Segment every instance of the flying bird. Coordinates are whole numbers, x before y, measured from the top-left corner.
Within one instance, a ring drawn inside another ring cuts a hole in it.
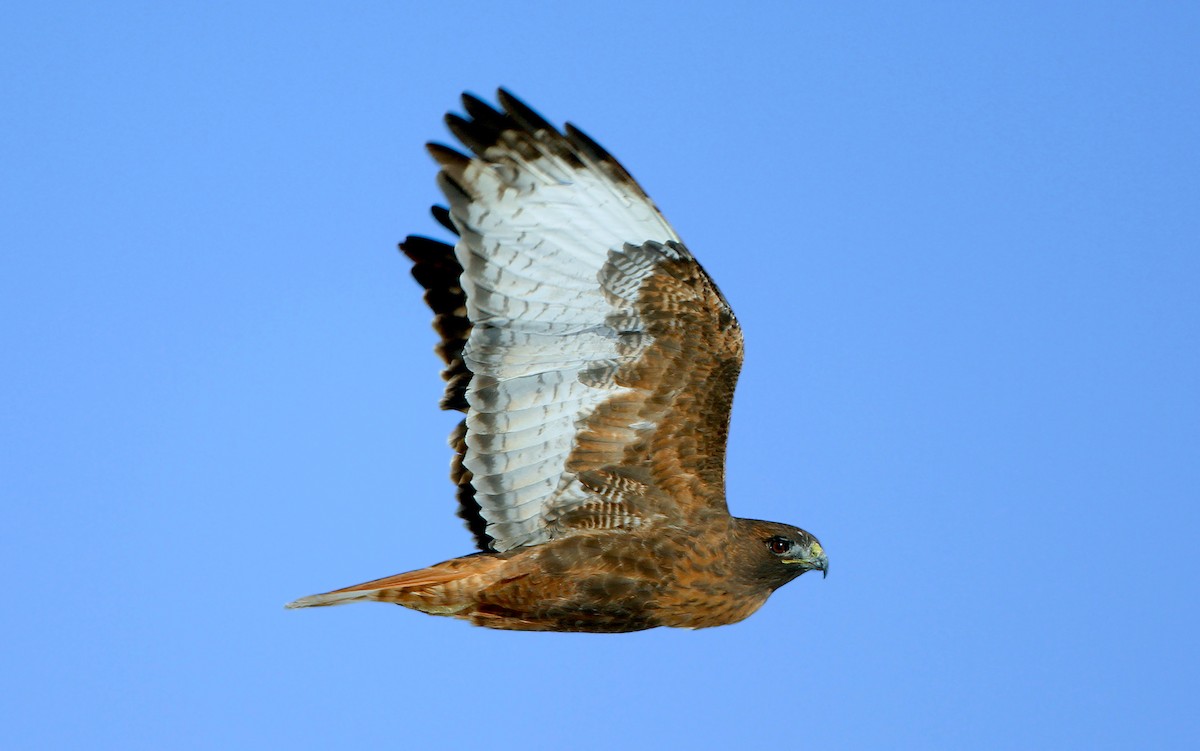
[[[458,238],[454,245],[412,235],[400,245],[433,313],[446,388],[440,407],[466,414],[450,438],[459,511],[480,550],[426,568],[296,600],[292,609],[376,600],[497,629],[625,633],[659,626],[701,628],[740,622],[760,608],[774,590],[810,570],[828,571],[827,556],[815,536],[792,525],[731,517],[725,498],[725,454],[733,395],[743,358],[743,334],[727,300],[635,180],[608,152],[569,122],[562,132],[504,89],[498,92],[500,110],[469,94],[462,96],[466,117],[447,114],[447,126],[469,154],[434,143],[427,147],[441,169],[436,181],[450,206],[433,208],[434,217]]]

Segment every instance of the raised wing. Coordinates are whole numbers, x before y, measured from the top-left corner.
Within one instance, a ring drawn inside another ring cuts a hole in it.
[[[443,407],[468,413],[451,441],[460,454],[453,469],[463,515],[482,549],[507,550],[583,530],[625,528],[663,521],[684,521],[704,512],[727,513],[724,500],[724,455],[732,397],[742,358],[742,335],[728,303],[633,178],[601,147],[569,124],[562,133],[502,89],[500,112],[468,94],[463,100],[470,119],[448,115],[449,128],[472,153],[471,157],[435,144],[429,149],[442,168],[437,180],[450,203],[449,213],[434,213],[460,236],[455,247],[413,236],[402,243],[434,313],[448,385]]]

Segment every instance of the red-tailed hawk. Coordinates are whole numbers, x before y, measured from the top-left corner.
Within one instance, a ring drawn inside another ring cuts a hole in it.
[[[467,415],[451,438],[460,511],[481,551],[418,570],[296,600],[289,607],[325,606],[365,600],[388,602],[499,629],[622,632],[661,626],[699,628],[739,622],[757,610],[774,590],[809,570],[827,571],[827,557],[814,535],[790,525],[731,517],[725,499],[724,460],[732,399],[743,356],[743,337],[730,305],[638,184],[611,155],[570,123],[561,132],[508,92],[499,91],[500,112],[470,94],[463,97],[467,118],[447,115],[449,128],[471,155],[432,143],[428,148],[441,169],[437,180],[450,208],[434,207],[435,218],[459,238],[454,246],[423,237],[409,237],[401,244],[434,316],[447,387],[441,406]]]

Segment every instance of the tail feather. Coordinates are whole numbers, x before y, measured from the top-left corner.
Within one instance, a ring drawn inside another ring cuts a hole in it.
[[[365,601],[389,602],[424,611],[452,614],[472,606],[474,591],[485,582],[475,577],[485,576],[500,566],[501,560],[494,556],[478,554],[452,560],[427,568],[382,578],[325,593],[303,597],[287,604],[288,609],[329,606]],[[458,582],[460,586],[446,587],[451,582]],[[475,588],[468,584],[474,578]]]
[[[291,609],[339,605],[357,601],[371,600],[370,592],[329,592],[331,593],[320,594],[303,597],[286,604],[284,608]]]

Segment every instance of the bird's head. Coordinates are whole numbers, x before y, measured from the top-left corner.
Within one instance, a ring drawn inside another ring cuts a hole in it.
[[[813,535],[802,529],[780,523],[738,519],[740,530],[747,574],[776,588],[810,570],[820,570],[824,578],[828,571],[828,558],[821,544]]]

